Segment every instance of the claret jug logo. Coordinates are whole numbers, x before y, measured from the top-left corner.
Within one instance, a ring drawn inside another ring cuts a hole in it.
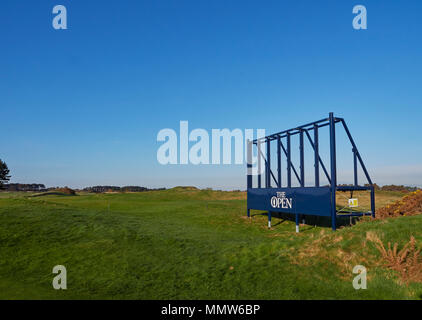
[[[285,194],[285,192],[277,192],[277,196],[273,196],[271,199],[271,205],[273,208],[292,209],[292,202],[293,204],[292,198],[287,198]]]

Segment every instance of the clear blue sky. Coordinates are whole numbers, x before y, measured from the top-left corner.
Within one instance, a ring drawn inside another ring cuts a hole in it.
[[[178,128],[180,120],[188,120],[191,128],[263,128],[270,133],[322,118],[330,111],[346,119],[370,172],[376,183],[422,185],[421,121],[422,117],[422,40],[422,1],[357,0],[327,1],[132,1],[9,1],[0,3],[0,102],[3,134],[0,143],[0,158],[6,161],[11,170],[13,182],[79,187],[98,184],[160,186],[191,185],[228,189],[245,187],[245,166],[162,166],[156,162],[157,134],[161,128]],[[364,4],[368,11],[368,30],[355,31],[352,27],[352,7],[357,4]],[[68,30],[53,30],[51,23],[53,18],[52,7],[58,4],[66,5],[68,13]],[[339,163],[340,183],[351,167]]]

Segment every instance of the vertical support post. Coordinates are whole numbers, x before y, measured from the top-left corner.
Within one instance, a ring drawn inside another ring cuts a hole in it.
[[[301,128],[300,133],[300,181],[301,179],[300,183],[301,187],[304,187],[305,185],[305,177],[304,158],[304,140],[303,131]]]
[[[252,187],[252,145],[250,140],[247,140],[247,189],[253,188]]]
[[[361,157],[356,146],[348,128],[343,118],[341,121],[348,137],[354,149],[355,149],[356,155],[369,184],[372,185],[373,185],[372,181],[368,173]]]
[[[252,144],[250,140],[247,140],[247,190],[248,192],[251,187],[252,189]],[[250,217],[250,210],[251,209],[247,208],[247,216]]]
[[[277,187],[280,188],[281,188],[282,183],[281,182],[281,137],[279,136],[277,136],[277,158],[278,176]]]
[[[287,187],[290,188],[291,188],[291,141],[290,132],[287,132]]]
[[[257,164],[258,176],[257,181],[258,179],[258,187],[260,190],[261,186],[262,173],[261,170],[261,142],[259,141],[257,141],[258,159]]]
[[[329,115],[330,140],[330,153],[331,185],[331,210],[332,230],[335,231],[336,229],[336,189],[337,185],[336,178],[336,154],[335,131],[335,121],[334,116],[332,112],[330,112]]]
[[[301,187],[305,187],[305,177],[304,158],[304,132],[301,128],[300,130],[299,136],[300,144],[299,148],[300,150],[300,185]],[[298,229],[300,216],[296,214],[296,218],[297,220],[296,225],[296,229]],[[304,215],[301,215],[301,217],[304,221]]]
[[[267,156],[266,163],[266,188],[271,188],[271,173],[270,150],[270,141],[271,140],[267,139],[266,144],[266,158]]]
[[[314,157],[315,177],[315,187],[319,187],[320,186],[319,175],[319,144],[318,129],[318,125],[316,124],[314,124]]]
[[[372,217],[375,218],[375,200],[374,187],[375,186],[371,185],[371,191],[370,189],[371,195],[370,194],[371,200],[371,207]]]
[[[297,213],[296,212],[295,217],[296,229],[296,233],[299,233],[299,214]]]
[[[271,226],[271,211],[268,211],[268,227],[270,230]]]
[[[357,156],[355,148],[353,148],[354,167],[354,185],[357,186],[358,186],[358,180],[357,169],[358,171],[357,164]]]

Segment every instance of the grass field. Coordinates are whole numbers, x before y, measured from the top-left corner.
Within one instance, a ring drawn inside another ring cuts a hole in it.
[[[246,206],[244,193],[173,189],[160,191],[120,194],[82,194],[75,196],[52,195],[32,197],[27,193],[0,193],[0,299],[312,299],[422,299],[422,283],[402,284],[396,274],[380,264],[380,255],[374,244],[368,240],[368,233],[377,235],[385,242],[397,242],[401,248],[412,235],[422,243],[422,215],[364,222],[341,228],[336,233],[325,227],[305,225],[301,227],[301,233],[295,234],[294,222],[274,218],[272,230],[266,229],[266,216],[255,213],[252,219],[245,218]],[[355,290],[352,285],[352,267],[357,264],[363,264],[368,269],[368,290]],[[63,264],[67,269],[67,290],[54,290],[52,286],[52,267]],[[376,196],[378,205],[400,198],[401,194],[380,192]]]

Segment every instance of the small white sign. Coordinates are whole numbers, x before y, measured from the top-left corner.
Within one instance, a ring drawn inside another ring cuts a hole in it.
[[[354,198],[352,198],[348,200],[348,203],[349,207],[358,207],[358,199]]]

